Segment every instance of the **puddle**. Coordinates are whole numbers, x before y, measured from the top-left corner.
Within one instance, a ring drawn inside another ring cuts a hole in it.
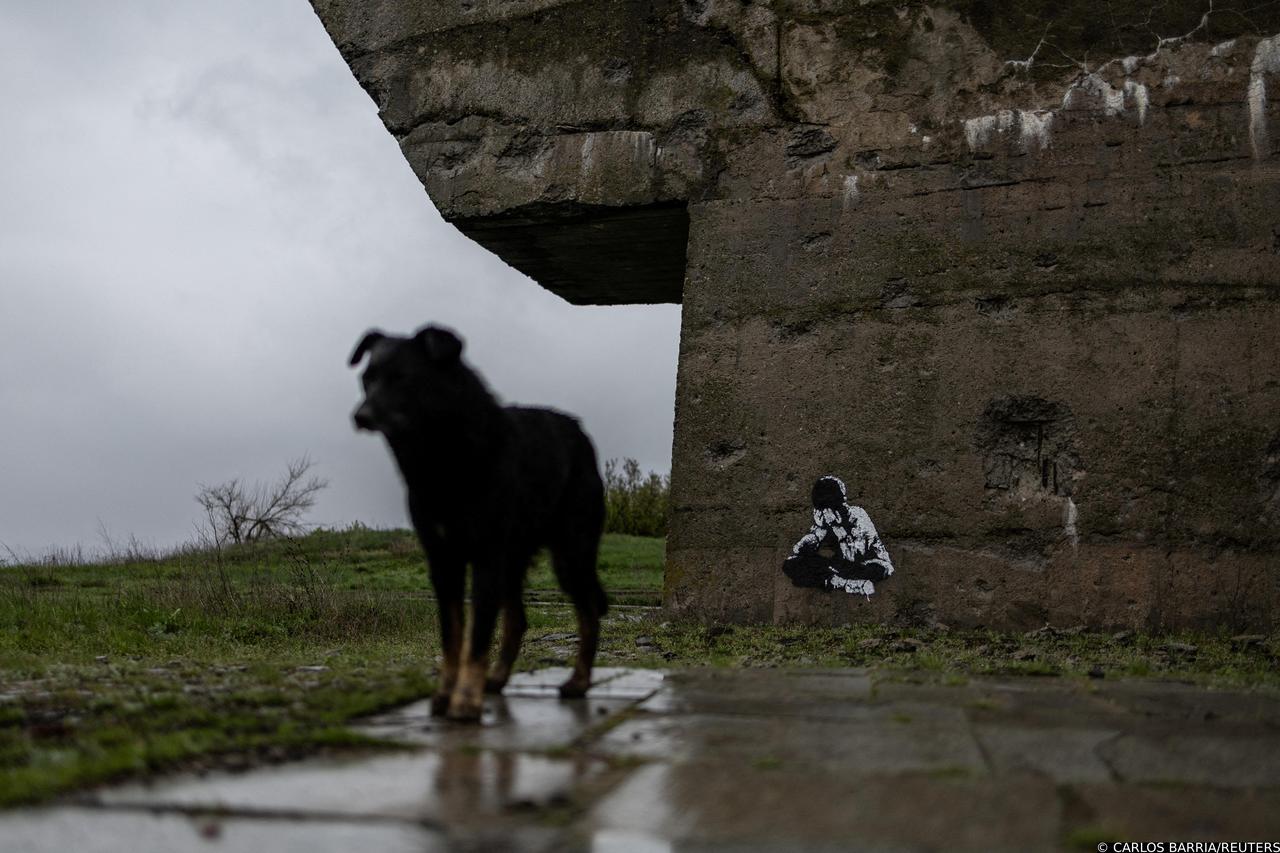
[[[444,835],[419,826],[396,824],[375,824],[320,820],[303,821],[182,815],[72,808],[58,808],[0,816],[3,849],[28,853],[118,853],[123,849],[136,853],[184,853],[188,851],[271,851],[275,853],[313,853],[357,851],[377,851],[381,853],[443,853],[451,849]]]
[[[372,816],[419,821],[455,822],[462,816],[480,819],[513,812],[558,806],[568,802],[577,788],[586,785],[605,769],[603,762],[583,756],[565,759],[500,752],[425,752],[344,762],[316,761],[285,767],[260,769],[244,775],[220,775],[203,778],[171,778],[105,791],[96,798],[103,805],[228,811],[244,815],[309,816]]]

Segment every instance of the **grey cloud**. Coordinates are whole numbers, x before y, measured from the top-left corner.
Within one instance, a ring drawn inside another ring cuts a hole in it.
[[[348,426],[358,387],[343,360],[368,325],[406,331],[428,320],[451,324],[468,339],[468,356],[505,400],[554,405],[581,415],[603,457],[633,455],[647,467],[667,469],[680,309],[571,307],[502,264],[441,220],[305,2],[296,1],[7,3],[0,11],[0,30],[10,35],[0,59],[0,96],[7,124],[0,141],[0,357],[0,543],[36,552],[52,544],[94,543],[99,520],[117,536],[131,533],[164,544],[186,539],[198,511],[192,499],[198,481],[272,477],[289,457],[308,451],[332,483],[314,513],[320,522],[404,523],[401,489],[383,447]]]

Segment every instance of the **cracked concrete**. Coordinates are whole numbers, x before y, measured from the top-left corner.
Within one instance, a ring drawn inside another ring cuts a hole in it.
[[[1278,119],[1280,6],[1232,0],[1100,5],[1096,0],[829,2],[825,0],[491,0],[312,0],[317,12],[443,216],[544,286],[576,303],[683,303],[665,604],[673,615],[706,621],[929,623],[1016,630],[1083,623],[1098,628],[1269,628],[1280,613],[1280,513],[1266,479],[1280,405],[1280,279]],[[815,478],[838,474],[873,519],[900,571],[869,601],[795,589],[778,582]],[[992,407],[1006,400],[1039,400],[1062,414],[1052,453],[1023,452],[1023,429],[981,436]]]
[[[1217,690],[1146,681],[981,680],[952,685],[854,670],[699,670],[672,672],[605,669],[586,700],[560,701],[553,693],[564,672],[548,670],[516,675],[504,696],[489,698],[481,726],[456,725],[430,717],[425,701],[366,720],[361,730],[410,747],[372,756],[307,761],[242,773],[160,778],[74,797],[55,805],[0,814],[0,838],[6,851],[152,851],[363,850],[661,851],[704,849],[1040,850],[1061,848],[1072,838],[1226,840],[1274,837],[1280,829],[1280,698],[1270,693]]]

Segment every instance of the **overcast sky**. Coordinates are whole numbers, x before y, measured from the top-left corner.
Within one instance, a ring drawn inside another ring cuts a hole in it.
[[[449,324],[464,334],[469,359],[507,402],[548,404],[581,416],[602,458],[634,456],[647,468],[668,470],[679,321],[679,306],[597,308],[571,307],[444,224],[305,0],[130,0],[3,0],[0,11],[0,381],[0,544],[36,556],[52,546],[100,545],[98,529],[164,546],[189,539],[199,510],[192,498],[199,482],[274,478],[288,459],[308,452],[330,484],[312,514],[318,524],[405,525],[402,486],[381,440],[351,431],[349,414],[358,399],[356,375],[344,363],[367,326],[406,332],[427,321]]]

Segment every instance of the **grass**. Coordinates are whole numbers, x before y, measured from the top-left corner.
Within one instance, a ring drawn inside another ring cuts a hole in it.
[[[97,564],[78,563],[76,556],[0,568],[0,806],[27,803],[110,779],[173,768],[234,767],[333,749],[374,748],[345,725],[353,718],[430,694],[438,646],[436,620],[420,549],[411,533],[355,527],[216,552],[188,550],[165,556],[131,550],[120,558]],[[1242,643],[1225,637],[1122,635],[1043,631],[1024,636],[869,626],[834,628],[703,625],[669,622],[655,607],[661,595],[664,543],[662,539],[609,535],[601,545],[600,572],[615,604],[605,622],[599,662],[603,665],[777,667],[871,666],[880,678],[929,679],[943,685],[962,685],[972,676],[1111,677],[1142,675],[1216,685],[1280,687],[1280,637]],[[529,573],[529,624],[520,667],[564,665],[573,655],[575,623],[544,558]]]
[[[39,563],[0,568],[0,806],[26,803],[111,778],[177,767],[235,766],[326,749],[374,746],[344,727],[350,719],[430,694],[438,645],[435,614],[420,548],[410,532],[354,528],[214,552],[187,549],[166,557],[131,552],[124,558],[91,565],[62,556]],[[602,544],[600,566],[605,583],[631,602],[657,604],[661,582],[664,541],[611,535]],[[545,558],[530,571],[533,631],[554,637],[574,630],[571,612],[562,601]],[[564,649],[548,641],[538,652],[562,662],[574,644]]]

